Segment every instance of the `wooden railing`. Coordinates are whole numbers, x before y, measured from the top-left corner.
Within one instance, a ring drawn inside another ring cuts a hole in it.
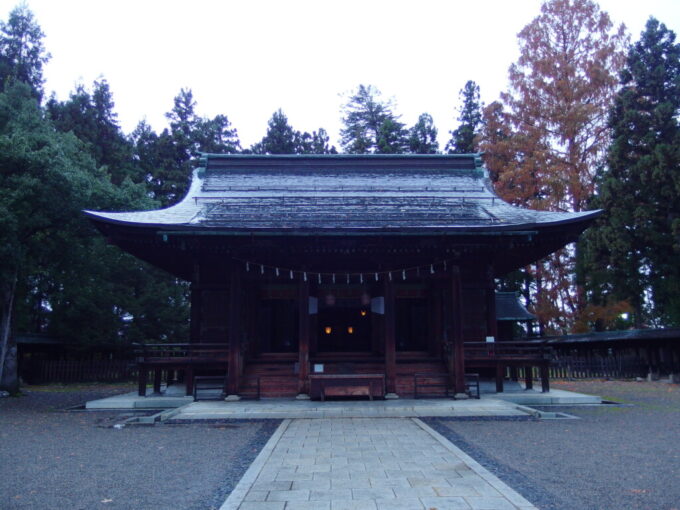
[[[165,360],[175,360],[178,358],[183,358],[189,360],[195,359],[200,360],[220,358],[227,358],[229,350],[229,345],[225,343],[171,343],[167,344],[133,344],[138,362],[149,362]]]
[[[153,371],[154,377],[153,382],[155,394],[160,391],[162,374],[170,370],[179,370],[184,372],[187,396],[193,394],[193,378],[195,369],[222,369],[227,370],[228,357],[229,353],[228,344],[220,343],[174,343],[172,344],[134,344],[139,369],[138,382],[138,394],[143,397],[146,393],[146,384],[149,371]]]
[[[549,392],[549,368],[552,357],[552,350],[543,341],[525,342],[500,342],[465,342],[464,346],[465,352],[465,368],[486,369],[494,368],[496,376],[496,389],[499,393],[503,391],[503,381],[507,369],[515,370],[521,367],[525,369],[525,389],[533,389],[533,373],[534,367],[538,369],[541,380],[542,392]]]
[[[482,359],[515,360],[549,360],[552,356],[552,349],[543,342],[501,342],[465,342],[464,347],[466,360]]]

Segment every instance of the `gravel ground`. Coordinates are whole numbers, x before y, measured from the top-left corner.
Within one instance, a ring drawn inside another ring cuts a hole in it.
[[[119,510],[140,509],[189,509],[204,510],[218,508],[279,424],[279,420],[258,420],[211,424],[139,426],[114,429],[112,425],[124,419],[120,412],[65,412],[60,409],[113,394],[130,391],[130,387],[116,386],[29,388],[21,398],[0,398],[0,508],[4,510],[93,509]]]
[[[624,406],[592,406],[548,408],[544,410],[560,411],[577,416],[579,420],[498,421],[478,420],[464,421],[434,418],[425,420],[432,426],[540,508],[546,510],[680,510],[680,386],[676,384],[616,381],[554,382],[556,388],[592,394],[628,405]]]

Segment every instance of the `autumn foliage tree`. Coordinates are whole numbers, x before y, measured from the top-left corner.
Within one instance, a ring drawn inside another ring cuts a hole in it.
[[[487,152],[486,162],[499,194],[511,203],[540,210],[579,212],[586,209],[594,190],[594,174],[604,163],[609,140],[608,111],[617,88],[617,77],[625,59],[625,49],[628,39],[623,24],[616,29],[609,17],[593,0],[546,0],[541,7],[541,13],[519,33],[520,58],[509,68],[509,90],[484,110],[484,125],[480,150]],[[533,306],[543,330],[567,331],[583,307],[583,298],[571,279],[575,268],[575,251],[573,247],[562,250],[531,268],[535,283]]]

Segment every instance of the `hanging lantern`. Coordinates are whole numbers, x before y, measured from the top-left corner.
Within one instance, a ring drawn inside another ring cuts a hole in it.
[[[433,274],[435,273],[433,264],[431,264],[430,269],[430,273]]]
[[[367,315],[367,311],[365,309],[361,309],[363,310],[360,310],[360,314],[363,318],[364,317]]]
[[[307,279],[307,273],[305,272],[303,272],[303,279],[306,283]]]
[[[353,334],[354,333],[354,329],[353,326],[348,326],[347,331],[349,334]]]
[[[402,279],[405,280],[406,278],[406,270],[404,270],[406,269],[402,270]]]
[[[349,272],[346,276],[346,283],[349,284],[350,282],[350,277]]]
[[[250,266],[249,262],[246,262],[246,271],[249,272],[250,270]]]
[[[330,326],[326,326],[324,329],[324,331],[326,335],[330,335],[332,332],[332,327]]]
[[[262,265],[260,265],[260,273],[263,274],[264,274],[264,266]]]
[[[319,272],[318,277],[318,283],[321,284],[322,282],[321,272],[320,274]]]
[[[290,270],[290,279],[292,280],[294,277],[293,272],[294,271]]]
[[[277,266],[275,269],[275,273],[278,278],[279,275],[279,269]]]
[[[378,273],[376,271],[375,276],[375,281],[378,281],[379,279]]]

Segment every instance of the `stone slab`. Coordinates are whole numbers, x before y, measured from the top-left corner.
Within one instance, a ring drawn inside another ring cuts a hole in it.
[[[285,503],[285,509],[420,509],[436,508],[440,510],[448,508],[516,510],[537,510],[534,506],[446,439],[416,418],[347,418],[315,419],[286,420],[280,426],[219,510],[247,510],[253,508],[279,508],[273,503]],[[332,464],[334,457],[353,462]]]
[[[533,389],[531,390],[526,390],[509,392],[497,393],[493,395],[494,399],[522,405],[560,405],[583,404],[602,404],[602,397],[563,390],[553,389],[545,393]]]
[[[152,395],[141,397],[135,392],[128,393],[86,402],[86,409],[164,409],[177,408],[193,402],[193,396],[174,396]]]

